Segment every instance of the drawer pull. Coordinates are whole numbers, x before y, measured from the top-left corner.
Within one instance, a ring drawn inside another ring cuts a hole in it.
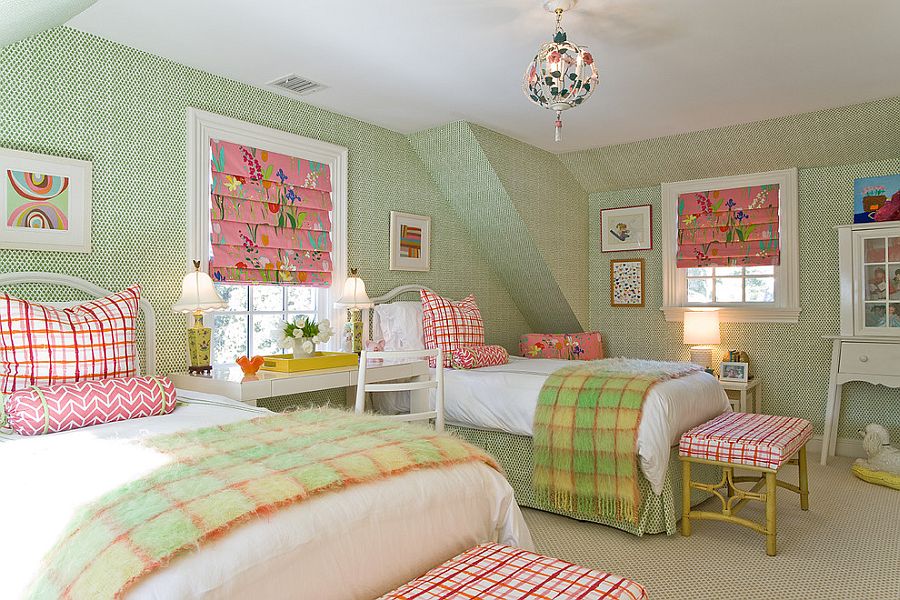
[[[866,355],[860,355],[859,357],[859,361],[864,363],[868,361],[869,359],[870,358]]]

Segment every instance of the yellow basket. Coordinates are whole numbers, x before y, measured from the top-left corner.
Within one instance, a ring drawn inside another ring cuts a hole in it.
[[[357,366],[359,358],[356,353],[330,352],[316,352],[314,356],[306,358],[295,358],[289,354],[264,356],[264,362],[261,368],[265,370],[288,373],[353,366]]]

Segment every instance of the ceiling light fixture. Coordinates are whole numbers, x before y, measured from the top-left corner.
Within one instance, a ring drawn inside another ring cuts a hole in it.
[[[561,141],[561,112],[580,105],[591,96],[600,78],[592,56],[586,47],[581,47],[567,40],[567,35],[560,25],[563,12],[574,7],[578,0],[544,0],[543,7],[556,15],[556,30],[552,42],[543,44],[531,63],[527,67],[524,78],[523,91],[530,100],[542,107],[556,112],[555,131],[555,141]]]

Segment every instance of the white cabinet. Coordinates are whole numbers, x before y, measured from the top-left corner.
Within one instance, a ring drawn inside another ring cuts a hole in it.
[[[835,453],[838,421],[840,415],[842,384],[852,381],[860,381],[897,388],[900,384],[900,222],[858,224],[838,227],[841,298],[840,316],[841,320],[840,335],[833,339],[832,360],[821,457],[822,465]]]

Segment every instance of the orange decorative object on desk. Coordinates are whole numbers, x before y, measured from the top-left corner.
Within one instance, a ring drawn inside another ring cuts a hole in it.
[[[235,361],[241,367],[242,371],[245,375],[255,375],[264,362],[264,357],[257,355],[252,357],[252,359],[246,356],[242,356]]]

